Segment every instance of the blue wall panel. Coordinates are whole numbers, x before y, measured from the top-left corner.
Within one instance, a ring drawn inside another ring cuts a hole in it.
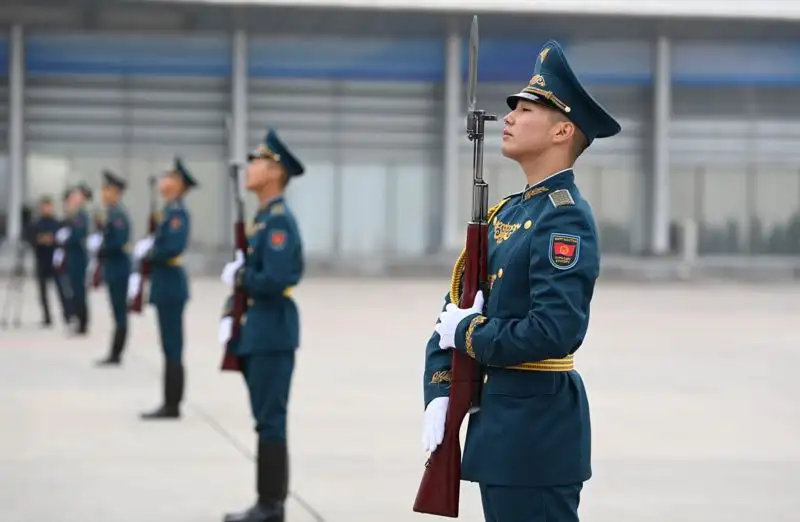
[[[0,77],[5,77],[8,75],[9,61],[9,40],[7,34],[3,33],[0,37]]]
[[[102,33],[59,34],[32,33],[26,40],[26,58],[28,74],[34,76],[75,74],[98,75],[183,76],[208,77],[228,77],[231,71],[230,39],[225,36],[213,37],[145,35],[133,35]]]
[[[423,81],[438,82],[443,80],[444,62],[444,41],[436,39],[385,40],[356,38],[352,39],[316,38],[252,39],[249,46],[249,73],[251,77],[261,78],[336,79],[387,81]]]
[[[788,85],[800,83],[800,46],[798,42],[776,43],[731,43],[709,42],[674,42],[673,47],[673,80],[678,84],[713,85],[757,85],[761,84]]]
[[[646,41],[569,41],[559,40],[573,69],[583,82],[589,84],[646,84],[652,82],[652,45]],[[525,86],[532,75],[537,56],[546,41],[519,41],[485,40],[480,43],[478,69],[480,82],[518,82],[521,88]],[[462,69],[466,80],[468,66],[468,41],[465,41],[462,53]]]

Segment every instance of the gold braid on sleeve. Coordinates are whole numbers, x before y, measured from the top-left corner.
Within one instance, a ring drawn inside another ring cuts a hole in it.
[[[473,337],[474,331],[477,326],[486,322],[487,321],[487,317],[480,315],[475,317],[471,320],[466,332],[466,338],[465,349],[467,353],[471,358],[475,359],[475,353],[473,343]]]

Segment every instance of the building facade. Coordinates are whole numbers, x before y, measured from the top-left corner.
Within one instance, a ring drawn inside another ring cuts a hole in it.
[[[242,159],[272,125],[307,163],[307,175],[291,184],[289,198],[298,216],[311,258],[367,263],[388,258],[417,259],[460,248],[470,205],[471,146],[463,133],[468,17],[440,14],[250,8],[245,12],[232,8],[159,4],[135,8],[129,3],[78,4],[57,3],[64,16],[9,10],[6,30],[0,37],[0,117],[9,124],[1,127],[3,210],[10,210],[16,189],[27,203],[81,179],[98,187],[102,168],[112,169],[129,179],[128,203],[137,233],[143,233],[147,208],[147,176],[167,169],[174,155],[182,155],[203,186],[187,198],[193,217],[192,249],[214,251],[231,245],[231,187],[226,169],[230,158]],[[791,40],[791,28],[762,21],[688,23],[556,17],[481,16],[478,104],[503,119],[506,95],[526,85],[539,49],[550,36],[561,41],[575,70],[590,91],[622,122],[623,132],[615,139],[597,141],[577,164],[579,185],[595,209],[605,253],[624,255],[671,254],[680,250],[683,225],[696,223],[699,255],[800,255],[800,90],[800,40]],[[485,168],[492,200],[522,189],[525,181],[517,167],[499,154],[501,122],[487,128]],[[14,184],[13,169],[23,170],[24,184]]]

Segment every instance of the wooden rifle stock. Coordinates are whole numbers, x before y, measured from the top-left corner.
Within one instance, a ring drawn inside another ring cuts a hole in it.
[[[413,509],[416,512],[458,518],[459,508],[461,472],[461,455],[460,428],[471,406],[479,403],[476,399],[480,392],[479,366],[475,360],[458,351],[453,350],[452,359],[452,380],[445,423],[444,438],[440,446],[429,456]],[[462,291],[459,303],[460,309],[472,306],[476,292],[484,288],[487,277],[488,224],[472,222],[468,224],[464,269],[462,280]]]
[[[247,310],[247,303],[248,297],[245,291],[240,285],[236,285],[234,290],[231,317],[232,319],[231,334],[227,343],[221,366],[221,371],[241,371],[240,362],[233,349],[241,335],[242,318]],[[235,239],[235,251],[240,251],[246,254],[248,245],[244,221],[244,207],[239,190],[239,164],[231,163],[230,173],[233,183],[234,195],[237,217],[234,227]]]
[[[93,288],[99,288],[102,282],[102,269],[103,261],[98,251],[95,255],[94,264],[94,271],[93,269],[91,284]],[[94,221],[96,233],[103,234],[105,226],[101,218],[96,215]]]
[[[129,311],[137,313],[142,313],[143,309],[143,298],[145,282],[149,279],[152,267],[150,260],[146,258],[140,259],[140,265],[139,269],[140,277],[139,284],[135,296],[129,304]],[[157,226],[155,191],[156,178],[152,175],[149,180],[150,188],[150,210],[148,218],[148,223],[147,227],[148,235],[154,236]]]

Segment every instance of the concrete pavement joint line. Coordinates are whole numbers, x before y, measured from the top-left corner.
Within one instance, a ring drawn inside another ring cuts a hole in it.
[[[252,462],[256,461],[253,454],[229,432],[225,429],[219,421],[203,409],[190,401],[186,400],[187,406],[197,414],[204,422],[208,426],[214,431],[229,442],[239,453]],[[293,499],[317,522],[326,522],[326,520],[311,504],[294,491],[290,490],[287,495]],[[132,358],[157,374],[158,372],[154,366],[146,361],[134,355]]]

